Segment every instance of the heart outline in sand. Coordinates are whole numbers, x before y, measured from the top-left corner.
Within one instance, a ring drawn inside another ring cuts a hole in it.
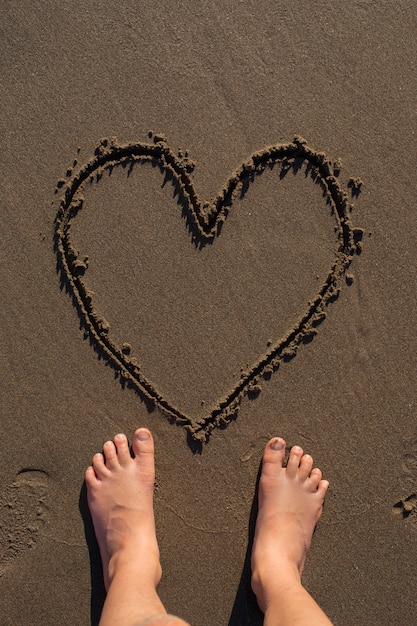
[[[231,176],[222,190],[211,204],[204,203],[199,199],[190,176],[195,166],[187,156],[175,155],[162,135],[153,135],[153,143],[119,144],[116,139],[102,139],[94,153],[94,157],[73,174],[70,168],[67,173],[67,180],[59,181],[57,188],[64,191],[56,218],[55,247],[62,281],[71,292],[81,320],[94,347],[114,367],[122,382],[134,387],[151,410],[157,405],[170,420],[185,426],[192,440],[197,442],[207,441],[214,427],[224,427],[236,417],[243,396],[256,397],[260,389],[258,382],[260,377],[268,378],[283,362],[293,358],[301,344],[309,343],[317,332],[316,328],[325,318],[327,305],[338,297],[341,279],[361,247],[362,229],[353,227],[350,218],[352,206],[339,180],[340,166],[328,158],[325,153],[313,150],[301,137],[295,137],[292,143],[274,145],[254,153]],[[260,356],[234,387],[204,418],[194,420],[174,406],[158,392],[155,386],[141,371],[137,363],[123,347],[115,345],[110,337],[108,324],[95,311],[92,294],[82,280],[88,266],[71,242],[70,230],[71,222],[82,208],[84,201],[82,190],[86,182],[100,179],[104,171],[119,165],[132,167],[137,162],[151,161],[175,182],[193,239],[194,244],[202,246],[213,241],[218,235],[236,196],[267,168],[280,164],[282,174],[305,160],[313,181],[321,186],[326,204],[330,204],[332,214],[336,221],[336,233],[337,251],[328,275],[313,300],[309,302],[306,310],[293,327],[284,337],[273,342],[268,351]]]

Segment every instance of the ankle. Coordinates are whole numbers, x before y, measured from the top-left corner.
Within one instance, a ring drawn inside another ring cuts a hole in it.
[[[141,587],[149,587],[156,589],[162,576],[162,570],[159,559],[159,551],[157,551],[152,559],[148,555],[145,560],[137,559],[139,560],[132,559],[132,554],[131,550],[120,550],[110,558],[108,566],[108,581],[110,585],[115,578],[129,580],[127,581],[137,580]]]
[[[275,561],[269,565],[265,563],[253,569],[251,579],[251,586],[260,607],[264,614],[270,603],[271,599],[277,599],[287,592],[291,588],[295,586],[301,586],[301,576],[298,568],[294,562],[283,559],[278,563]]]

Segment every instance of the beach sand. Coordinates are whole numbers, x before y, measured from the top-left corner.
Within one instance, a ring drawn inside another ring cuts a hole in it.
[[[256,482],[264,444],[275,434],[311,453],[331,485],[304,572],[304,583],[336,626],[411,624],[415,619],[417,533],[416,238],[416,9],[412,3],[347,1],[343,3],[243,2],[146,3],[25,2],[4,3],[1,22],[1,305],[0,610],[3,626],[46,624],[97,624],[104,596],[98,553],[86,505],[83,474],[94,453],[119,431],[131,436],[137,426],[148,426],[155,436],[157,472],[155,507],[163,570],[160,595],[168,610],[197,626],[262,624],[250,588],[249,552],[256,506]]]

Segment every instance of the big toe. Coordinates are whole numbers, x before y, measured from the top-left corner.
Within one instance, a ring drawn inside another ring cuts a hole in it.
[[[268,442],[265,448],[262,463],[262,476],[276,476],[278,470],[282,468],[285,452],[286,443],[281,437],[275,437]]]
[[[152,435],[148,429],[144,428],[140,428],[135,431],[132,443],[132,448],[135,455],[135,459],[140,465],[141,469],[145,471],[154,472],[154,444]]]

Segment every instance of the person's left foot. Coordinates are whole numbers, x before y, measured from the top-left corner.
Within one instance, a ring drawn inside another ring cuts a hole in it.
[[[154,446],[151,433],[146,428],[140,428],[135,432],[132,447],[135,457],[131,457],[126,436],[122,434],[116,435],[113,442],[108,440],[103,447],[104,456],[100,453],[94,455],[92,465],[86,471],[85,476],[88,502],[101,555],[106,589],[118,571],[131,572],[147,580],[156,586],[159,582],[162,572],[159,559],[159,551],[155,531],[153,507],[153,498],[155,474],[154,469]]]

